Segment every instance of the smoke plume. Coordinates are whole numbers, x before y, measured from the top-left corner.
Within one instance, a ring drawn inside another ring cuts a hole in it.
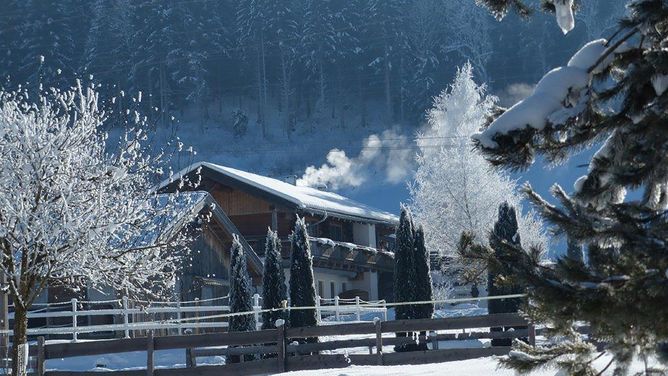
[[[302,177],[296,181],[298,186],[325,187],[334,190],[346,187],[356,187],[360,186],[372,178],[378,178],[378,173],[382,174],[382,180],[391,183],[397,183],[405,179],[412,170],[414,159],[414,146],[407,137],[392,130],[387,130],[379,135],[373,134],[364,140],[362,149],[357,157],[348,157],[344,151],[336,148],[329,151],[326,158],[326,163],[319,167],[309,166]]]

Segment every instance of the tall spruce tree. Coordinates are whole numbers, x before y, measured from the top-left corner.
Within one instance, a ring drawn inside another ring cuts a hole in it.
[[[587,263],[563,257],[553,266],[541,264],[537,249],[525,249],[512,243],[500,242],[501,252],[494,253],[481,247],[471,247],[474,251],[491,256],[490,260],[511,269],[528,284],[529,302],[527,311],[533,320],[547,324],[557,335],[549,347],[532,347],[520,344],[505,363],[523,372],[551,364],[569,374],[586,375],[601,374],[592,364],[598,353],[591,341],[603,342],[612,359],[606,368],[614,369],[615,374],[625,374],[635,356],[663,355],[668,335],[668,307],[665,303],[668,298],[668,223],[666,215],[668,206],[668,133],[664,130],[668,119],[668,51],[665,47],[668,36],[668,3],[664,0],[636,0],[627,2],[628,16],[621,21],[618,31],[610,41],[600,40],[589,43],[572,58],[567,67],[553,70],[540,82],[534,94],[493,121],[483,133],[475,137],[479,147],[492,163],[512,169],[527,168],[538,152],[551,161],[563,161],[571,151],[602,141],[602,145],[590,162],[588,173],[577,181],[572,195],[556,184],[551,191],[562,205],[556,206],[547,202],[527,185],[525,192],[546,219],[554,226],[554,233],[587,245]],[[585,339],[572,329],[575,322],[585,322],[591,333]],[[640,198],[626,196],[626,188],[643,193]],[[542,113],[528,113],[528,108],[537,109],[540,104]],[[502,5],[520,1],[494,1]],[[463,238],[464,247],[472,239]],[[568,77],[566,72],[579,74]]]
[[[236,233],[233,237],[233,243],[231,248],[230,273],[230,289],[229,296],[230,312],[234,313],[241,312],[250,312],[253,310],[252,299],[252,287],[250,278],[247,269],[247,264],[243,248]],[[252,331],[256,330],[256,324],[254,314],[247,315],[231,316],[229,322],[229,332],[247,331]]]
[[[314,282],[312,258],[311,253],[306,226],[303,218],[298,217],[296,221],[294,230],[291,236],[291,262],[289,287],[290,305],[294,307],[312,307],[316,305],[316,294]],[[306,309],[290,310],[289,323],[291,327],[313,326],[317,325],[317,314],[315,310]]]
[[[425,236],[421,225],[415,232],[414,242],[415,244],[415,273],[416,279],[415,301],[429,301],[433,300],[432,283],[430,265],[430,255],[425,246]],[[431,318],[434,312],[434,303],[422,304],[415,307],[415,319],[426,318]],[[424,351],[428,350],[426,341],[421,341],[414,349]],[[423,337],[427,332],[419,332]]]
[[[262,309],[275,309],[283,307],[283,302],[287,300],[287,291],[285,283],[285,274],[282,266],[281,247],[277,232],[268,229],[265,245],[265,253],[263,279],[263,294]],[[285,319],[283,312],[277,311],[275,312],[263,312],[263,316],[262,329],[273,329],[277,319]]]
[[[415,300],[420,301],[429,301],[433,300],[432,281],[430,263],[430,256],[429,252],[425,246],[425,238],[422,226],[420,226],[415,233],[414,243],[415,241],[415,274],[417,278],[415,294]],[[434,312],[434,303],[419,305],[416,309],[416,318],[431,318]]]
[[[496,254],[503,252],[502,243],[511,244],[517,246],[521,245],[518,229],[518,223],[515,209],[507,203],[503,203],[499,206],[498,213],[498,218],[490,235],[490,245]],[[521,287],[508,283],[507,280],[515,280],[508,274],[513,273],[499,265],[491,264],[488,269],[488,292],[489,296],[507,295],[521,293],[522,291]],[[492,300],[488,301],[488,310],[490,314],[501,313],[511,313],[518,312],[521,301],[521,299],[510,299]],[[492,346],[510,346],[512,341],[509,339],[492,339]],[[501,331],[503,328],[491,328],[492,331]]]
[[[416,273],[415,231],[411,213],[408,207],[402,205],[399,225],[396,231],[396,245],[394,250],[395,258],[394,281],[394,302],[406,302],[415,301],[416,293],[416,282],[417,278]],[[410,305],[402,305],[395,308],[396,319],[412,319],[416,318],[416,310],[414,306]]]
[[[416,272],[416,265],[417,259],[415,231],[411,212],[409,208],[402,205],[399,225],[396,231],[396,245],[394,250],[395,258],[394,281],[394,302],[410,302],[418,300],[418,288],[419,284]],[[420,307],[412,305],[401,305],[395,307],[395,316],[397,320],[408,319],[414,319],[419,317]],[[395,351],[399,352],[416,350],[417,346],[409,344],[395,346]],[[396,337],[406,337],[409,333],[401,332],[397,332]]]

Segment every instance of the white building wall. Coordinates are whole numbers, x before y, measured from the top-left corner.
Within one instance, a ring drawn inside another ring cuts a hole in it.
[[[320,295],[318,288],[319,281],[322,282],[323,289],[321,297],[327,299],[333,298],[343,292],[343,283],[346,287],[346,291],[356,289],[368,291],[370,300],[378,300],[378,273],[374,272],[365,272],[361,274],[360,279],[356,279],[358,273],[319,268],[314,268],[314,281],[316,294]],[[289,291],[290,270],[285,268],[286,282]],[[331,285],[334,282],[334,293],[332,296]]]
[[[371,224],[361,223],[353,223],[353,242],[356,244],[375,248],[377,246],[376,237],[375,225]]]

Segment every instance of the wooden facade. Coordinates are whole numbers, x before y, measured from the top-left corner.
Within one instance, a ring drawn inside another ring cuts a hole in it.
[[[261,258],[264,254],[264,243],[268,228],[276,229],[282,242],[282,253],[285,268],[289,268],[290,247],[289,236],[294,228],[297,216],[303,217],[307,223],[309,236],[315,238],[332,240],[324,245],[316,241],[311,242],[316,281],[321,276],[321,283],[329,286],[336,283],[336,288],[328,289],[328,295],[335,291],[338,296],[350,287],[364,290],[360,281],[373,277],[377,287],[367,287],[366,292],[374,298],[392,299],[393,254],[389,251],[391,239],[389,235],[394,233],[395,224],[361,217],[355,218],[296,205],[283,197],[203,167],[200,175],[201,183],[196,189],[208,192],[217,206],[232,223],[232,227],[240,234],[252,249],[252,253]],[[218,296],[227,292],[227,268],[229,264],[229,238],[224,238],[225,231],[215,231],[207,229],[193,246],[199,250],[196,261],[183,279],[183,299],[204,298],[204,289],[213,290]],[[354,226],[372,226],[373,239],[366,239],[367,244],[362,244],[355,236]],[[261,285],[261,269],[252,273],[255,286]],[[174,192],[177,188],[175,183],[162,186],[162,192]],[[220,285],[213,288],[199,286],[203,283],[214,285],[220,280]],[[216,274],[216,278],[202,277]]]

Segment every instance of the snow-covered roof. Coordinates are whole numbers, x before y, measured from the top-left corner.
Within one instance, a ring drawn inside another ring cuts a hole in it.
[[[158,194],[150,204],[160,213],[151,219],[152,220],[145,224],[144,229],[138,237],[131,239],[128,246],[132,248],[153,246],[161,240],[165,240],[173,235],[180,230],[183,224],[193,219],[201,209],[203,203],[208,196],[208,192],[195,191],[193,192],[181,192],[177,195],[171,194]]]
[[[256,253],[243,237],[239,231],[222,210],[216,205],[214,200],[208,192],[202,191],[184,191],[177,194],[171,193],[157,194],[153,205],[160,209],[165,208],[170,204],[170,210],[156,216],[138,238],[132,240],[131,247],[148,247],[170,238],[183,229],[183,226],[195,219],[200,212],[206,207],[210,209],[213,216],[230,235],[235,234],[239,236],[247,258],[252,262],[256,270],[261,270],[262,262]]]
[[[302,186],[296,186],[280,180],[228,167],[206,162],[198,162],[184,169],[175,175],[172,179],[162,182],[158,188],[161,189],[178,179],[200,168],[211,170],[243,184],[248,185],[269,194],[289,202],[304,211],[355,220],[370,221],[391,224],[397,224],[399,219],[396,215],[383,211],[355,201],[335,193]]]

